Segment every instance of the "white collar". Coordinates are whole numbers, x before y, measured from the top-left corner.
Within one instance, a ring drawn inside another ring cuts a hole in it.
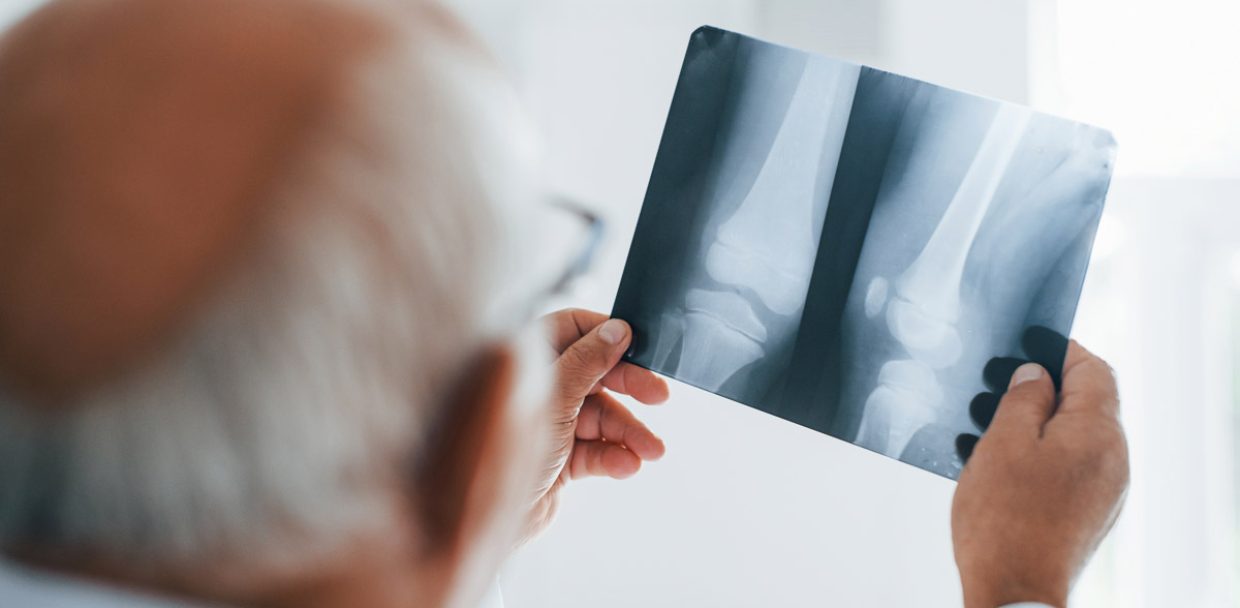
[[[42,608],[207,608],[207,605],[165,598],[89,580],[34,569],[6,560],[0,560],[0,606],[38,606]]]
[[[40,608],[226,608],[218,604],[207,604],[160,597],[138,591],[129,590],[85,579],[52,573],[27,567],[8,560],[0,559],[0,606],[36,606]],[[503,608],[504,604],[497,580],[483,599],[480,608]]]

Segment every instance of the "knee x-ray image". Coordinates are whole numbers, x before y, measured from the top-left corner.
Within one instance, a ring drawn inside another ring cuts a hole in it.
[[[848,62],[817,56],[707,26],[692,34],[612,315],[630,321],[636,334],[628,360],[682,381],[949,478],[957,478],[963,464],[957,438],[980,430],[968,411],[976,396],[997,388],[992,361],[1033,358],[1058,375],[1113,166],[1115,140],[1104,130]],[[1030,345],[1030,336],[1059,336],[1048,343]]]

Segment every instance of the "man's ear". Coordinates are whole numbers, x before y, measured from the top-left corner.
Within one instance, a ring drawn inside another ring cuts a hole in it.
[[[506,346],[495,346],[483,353],[469,368],[427,435],[428,440],[415,481],[415,503],[421,515],[420,524],[424,550],[456,561],[468,547],[469,540],[482,533],[502,497],[504,468],[509,438],[504,434],[506,409],[515,386],[516,364],[514,355]]]

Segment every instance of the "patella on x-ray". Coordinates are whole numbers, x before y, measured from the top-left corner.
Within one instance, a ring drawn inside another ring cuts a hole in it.
[[[863,66],[782,47],[714,28],[700,28],[691,38],[613,313],[633,324],[636,338],[628,360],[698,387],[950,478],[957,477],[963,464],[956,448],[958,435],[980,432],[969,414],[970,400],[989,389],[982,370],[996,357],[1029,358],[1028,332],[1066,336],[1070,329],[1113,166],[1115,142],[1104,130]],[[1065,354],[1062,341],[1038,360],[1057,374]]]

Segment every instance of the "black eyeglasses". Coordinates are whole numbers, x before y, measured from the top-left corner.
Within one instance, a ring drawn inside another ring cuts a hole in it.
[[[551,206],[569,213],[578,218],[584,225],[587,231],[583,246],[572,258],[569,265],[546,291],[545,296],[549,298],[563,294],[574,280],[585,274],[589,269],[604,235],[605,221],[594,212],[574,201],[563,197],[555,197],[550,202]]]

